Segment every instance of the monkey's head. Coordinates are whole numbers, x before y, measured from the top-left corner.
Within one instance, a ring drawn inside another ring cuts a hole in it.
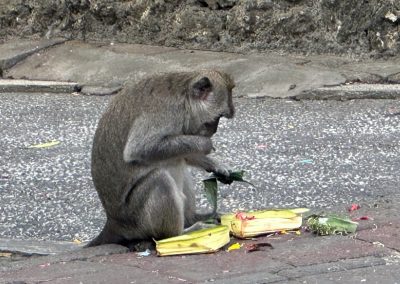
[[[197,73],[195,77],[191,80],[189,94],[190,117],[187,121],[187,130],[188,134],[201,135],[210,137],[217,132],[219,121],[221,117],[232,118],[235,111],[232,99],[232,90],[235,86],[232,78],[227,74],[219,71],[211,70],[205,70]]]

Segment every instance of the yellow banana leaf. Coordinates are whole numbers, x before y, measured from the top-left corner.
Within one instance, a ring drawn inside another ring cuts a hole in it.
[[[225,245],[230,242],[229,230],[227,226],[216,226],[214,227],[195,231],[179,236],[156,241],[156,250],[158,255],[161,256],[175,255],[186,254],[207,253],[216,251]]]
[[[244,238],[252,237],[264,234],[285,230],[291,230],[300,228],[302,224],[302,214],[310,210],[303,208],[296,208],[294,209],[283,209],[263,210],[251,212],[242,212],[234,214],[221,215],[221,224],[228,226],[232,234],[237,237]]]

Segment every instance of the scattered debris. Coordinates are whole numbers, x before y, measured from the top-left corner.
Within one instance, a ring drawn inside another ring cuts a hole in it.
[[[261,149],[269,148],[268,147],[268,145],[266,144],[260,144],[256,145],[256,148]]]
[[[351,204],[351,205],[348,210],[350,212],[356,211],[357,210],[361,208],[361,206],[357,204]]]
[[[50,263],[47,263],[39,265],[40,268],[45,268],[50,266]]]
[[[300,163],[303,164],[312,164],[313,162],[313,160],[311,159],[304,159],[306,160],[301,160]]]
[[[137,255],[140,257],[146,257],[151,255],[151,251],[148,249],[146,249],[146,250],[142,252],[138,252]]]
[[[235,218],[239,219],[240,220],[251,220],[255,219],[255,216],[244,212],[239,212],[235,214]]]
[[[367,220],[374,220],[374,219],[368,216],[363,216],[355,218],[351,219],[354,221]]]
[[[51,140],[53,141],[45,142],[47,143],[35,144],[31,145],[26,148],[47,148],[55,146],[61,143],[59,142],[61,141],[55,140]]]
[[[236,243],[232,244],[232,245],[228,247],[227,251],[229,252],[233,250],[237,250],[241,248],[242,246],[242,245],[238,243]]]
[[[374,242],[372,242],[372,244],[380,247],[384,247],[385,245],[383,243],[376,241]]]
[[[0,252],[0,257],[4,257],[9,258],[12,256],[12,253],[8,252]]]
[[[76,238],[73,240],[73,243],[78,245],[82,243],[82,241]]]
[[[245,246],[246,252],[251,252],[265,250],[262,248],[268,248],[273,249],[273,247],[270,243],[266,243],[266,242],[264,243],[256,243],[246,244]]]
[[[389,11],[385,14],[385,18],[389,20],[394,23],[395,23],[399,20],[400,16],[400,12],[396,11],[395,13]]]

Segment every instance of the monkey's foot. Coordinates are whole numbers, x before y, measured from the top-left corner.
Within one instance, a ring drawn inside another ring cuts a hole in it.
[[[148,250],[146,249],[153,251],[155,250],[155,245],[153,241],[147,240],[143,240],[141,241],[134,241],[130,242],[127,244],[126,245],[129,249],[130,252],[140,252]]]

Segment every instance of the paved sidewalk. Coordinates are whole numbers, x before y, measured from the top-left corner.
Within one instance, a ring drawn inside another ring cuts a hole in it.
[[[400,213],[394,204],[384,202],[375,204],[374,208],[364,208],[352,213],[352,216],[373,216],[374,220],[360,221],[359,229],[356,234],[347,236],[316,236],[303,230],[301,235],[292,234],[263,236],[253,240],[240,240],[232,238],[231,243],[238,242],[242,244],[251,243],[270,243],[273,247],[250,253],[243,248],[228,253],[225,248],[221,251],[211,254],[159,257],[154,254],[147,257],[140,257],[134,252],[128,252],[125,247],[113,245],[84,249],[75,244],[45,242],[33,249],[34,245],[28,241],[11,244],[9,250],[24,252],[33,256],[27,258],[15,253],[7,259],[1,257],[0,283],[163,283],[201,283],[205,282],[226,283],[400,283]],[[38,257],[36,253],[56,253],[51,255]],[[340,214],[346,214],[344,209]]]
[[[252,241],[232,240],[232,242],[269,242],[274,247],[248,254],[244,249],[228,252],[224,249],[213,254],[167,257],[148,256],[140,257],[123,247],[114,245],[83,249],[73,243],[23,240],[0,240],[0,283],[200,283],[204,282],[233,283],[400,283],[400,220],[399,199],[380,201],[370,207],[364,207],[354,213],[354,217],[369,216],[375,220],[360,221],[359,229],[355,235],[319,237],[304,231],[300,236],[292,234],[261,237]],[[66,42],[58,41],[50,43],[21,41],[0,45],[0,66],[4,79],[0,79],[0,93],[13,85],[17,91],[43,91],[42,86],[50,87],[45,91],[68,92],[79,91],[86,94],[103,95],[115,93],[126,80],[136,80],[154,72],[185,70],[210,67],[217,67],[232,73],[237,83],[236,96],[252,98],[264,97],[306,99],[397,98],[400,94],[400,57],[377,61],[324,56],[307,57],[272,54],[252,54],[248,55],[185,50],[170,48],[137,45]],[[338,208],[337,212],[347,214],[345,208]],[[343,86],[346,83],[363,83]],[[20,46],[14,49],[12,44]]]
[[[261,97],[307,99],[322,99],[387,98],[399,97],[400,90],[400,56],[386,60],[366,60],[329,56],[318,56],[280,55],[275,53],[253,54],[246,55],[233,53],[213,52],[131,44],[97,43],[87,43],[75,41],[63,42],[59,40],[50,43],[46,41],[42,43],[25,41],[10,42],[0,45],[0,66],[3,70],[3,78],[72,82],[77,84],[82,93],[87,94],[103,95],[115,93],[127,80],[138,80],[144,76],[158,72],[179,71],[206,68],[219,68],[232,74],[237,84],[235,95],[241,97],[257,98]],[[340,86],[346,83],[357,83],[355,91],[351,86],[334,91],[338,96],[321,87]],[[382,87],[375,89],[370,84],[387,83],[393,84],[382,92]],[[7,90],[7,82],[0,80],[0,90]],[[13,44],[19,47],[13,49]]]

